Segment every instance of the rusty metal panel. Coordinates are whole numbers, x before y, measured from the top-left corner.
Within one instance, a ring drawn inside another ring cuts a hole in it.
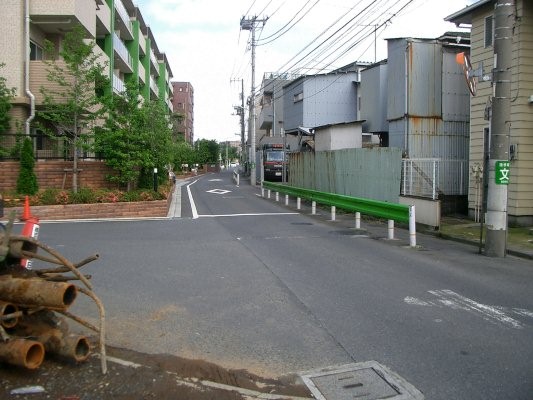
[[[469,122],[463,122],[443,121],[439,118],[418,118],[412,117],[408,119],[408,153],[411,158],[439,158],[445,160],[464,159],[468,159],[469,133]]]
[[[440,116],[442,111],[441,95],[442,79],[442,45],[434,41],[422,41],[412,40],[409,44],[407,51],[408,79],[407,93],[408,99],[408,114],[421,117],[431,117]]]
[[[470,117],[470,96],[461,67],[455,60],[455,55],[463,49],[449,48],[443,47],[442,72],[442,117],[444,121],[469,121]]]

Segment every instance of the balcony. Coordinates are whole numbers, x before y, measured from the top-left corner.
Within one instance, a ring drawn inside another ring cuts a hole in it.
[[[259,114],[258,121],[258,125],[259,129],[264,130],[270,130],[272,127],[273,112],[272,107],[269,103],[268,105],[263,105],[263,106]]]
[[[114,57],[115,64],[115,68],[119,69],[125,73],[133,73],[133,61],[131,56],[125,45],[119,37],[114,33],[113,36],[113,44],[115,52],[115,59]]]
[[[101,38],[111,33],[111,11],[109,7],[105,1],[101,0],[97,1],[96,20],[96,37]]]
[[[150,82],[151,98],[159,98],[159,89],[155,80],[151,75],[150,80]]]
[[[151,69],[151,71],[154,75],[158,77],[159,75],[159,64],[157,59],[152,50],[150,53]]]
[[[139,39],[140,55],[141,56],[145,56],[146,54],[146,38],[143,33],[140,27],[139,26],[139,31],[138,35]]]
[[[96,5],[94,1],[80,0],[57,0],[53,1],[34,1],[30,2],[30,8],[31,24],[47,34],[57,34],[64,35],[64,32],[70,30],[75,26],[79,24],[84,28],[87,34],[88,38],[94,38],[96,33]]]
[[[144,85],[145,83],[146,85],[146,71],[144,67],[140,61],[138,64],[138,66],[139,82]]]
[[[114,74],[113,75],[113,89],[114,93],[118,94],[122,94],[126,91],[126,87],[125,83],[121,78]]]
[[[70,87],[65,87],[61,86],[55,82],[48,81],[48,71],[51,67],[47,66],[43,61],[30,61],[30,91],[34,94],[36,107],[37,106],[43,105],[44,97],[41,92],[41,88],[44,88],[47,94],[52,95],[56,95],[54,99],[57,103],[65,103],[66,101],[60,93],[65,93],[65,97],[69,97],[69,93]],[[61,69],[66,70],[66,65],[64,61],[59,60],[55,62]],[[70,82],[74,82],[73,77]],[[66,81],[69,81],[68,76]]]
[[[125,40],[133,40],[133,30],[131,21],[128,13],[121,0],[115,0],[114,5],[115,3],[115,10],[117,11],[115,14],[115,22],[116,22],[115,26],[120,32],[120,37]]]
[[[100,47],[96,45],[93,49],[93,53],[97,56],[97,62],[103,66],[104,66],[103,70],[103,74],[108,77],[110,76],[110,61],[109,57]]]

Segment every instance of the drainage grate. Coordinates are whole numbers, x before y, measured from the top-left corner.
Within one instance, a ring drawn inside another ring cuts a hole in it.
[[[416,388],[387,368],[374,361],[325,368],[300,375],[317,400],[378,400],[382,399],[395,400],[421,400],[425,398]]]

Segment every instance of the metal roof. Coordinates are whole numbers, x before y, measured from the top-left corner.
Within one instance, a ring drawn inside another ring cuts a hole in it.
[[[493,3],[494,0],[479,0],[479,1],[460,10],[444,18],[445,21],[451,22],[457,25],[464,24],[471,24],[471,13],[478,8],[487,4]]]

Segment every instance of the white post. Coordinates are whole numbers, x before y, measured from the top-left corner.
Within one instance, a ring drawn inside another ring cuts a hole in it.
[[[301,198],[299,197],[297,197],[297,209],[300,210],[301,208]]]
[[[271,191],[272,190],[268,189],[267,194],[267,198],[270,199],[271,197]]]
[[[279,192],[276,192],[275,198],[277,203],[278,201],[279,203]]]
[[[394,238],[394,220],[388,220],[388,238],[389,240],[393,240]]]
[[[312,201],[312,214],[315,215],[316,213],[316,202],[314,201]]]
[[[289,196],[287,193],[285,196],[285,205],[288,206],[289,204]]]
[[[263,187],[261,189],[261,197],[264,198],[265,196],[265,191]]]
[[[356,212],[355,215],[355,229],[360,229],[360,222],[361,216],[360,212]]]
[[[410,243],[410,247],[416,247],[416,226],[415,209],[415,205],[410,205],[409,208],[409,227]]]
[[[336,220],[336,206],[331,206],[331,220],[334,221]]]

